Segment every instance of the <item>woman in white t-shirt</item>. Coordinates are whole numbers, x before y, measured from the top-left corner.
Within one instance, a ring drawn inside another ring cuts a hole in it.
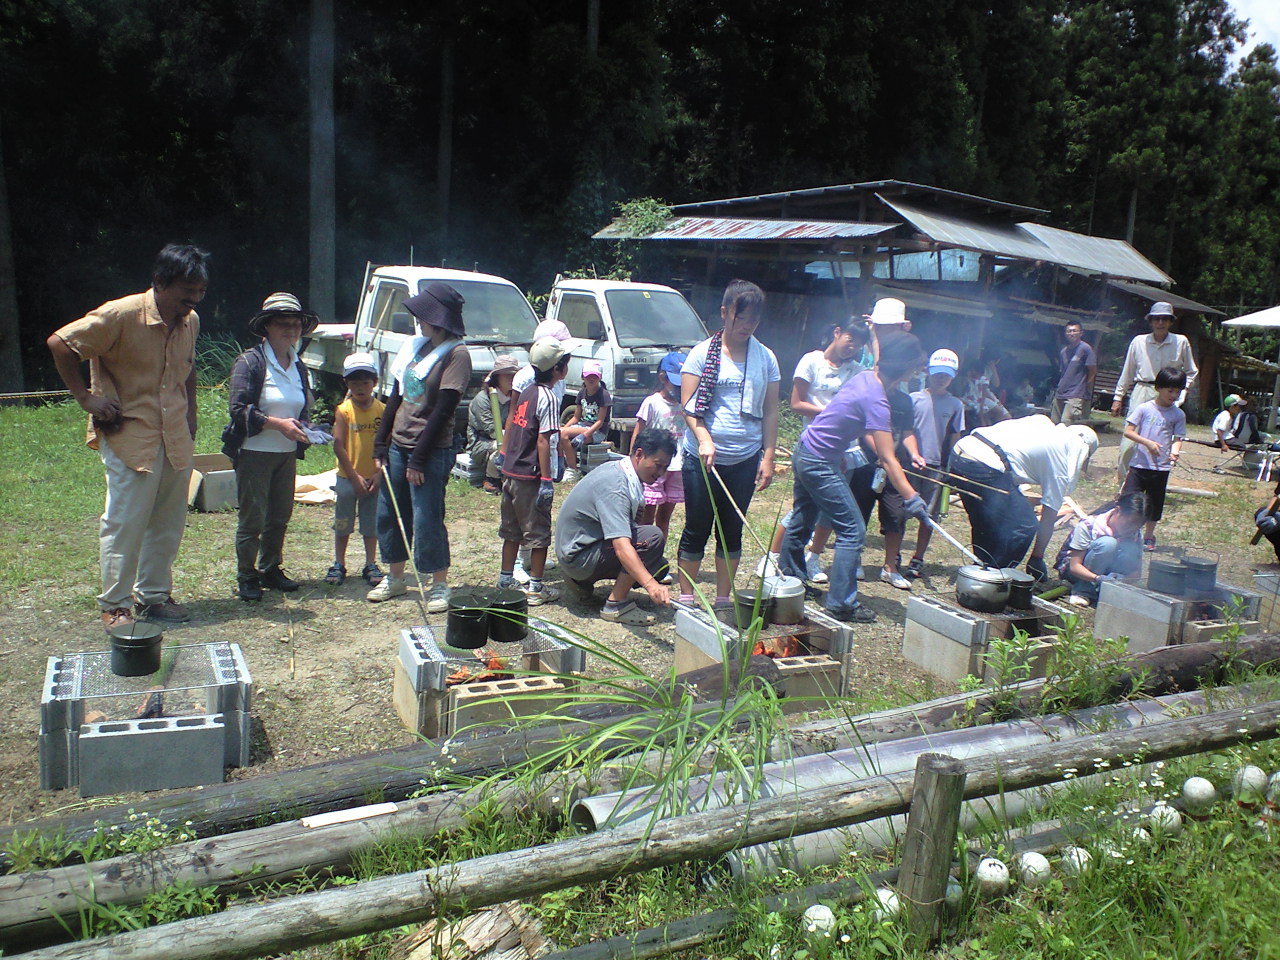
[[[755,491],[763,491],[772,482],[777,435],[780,374],[776,356],[753,335],[763,315],[764,293],[755,283],[734,279],[726,287],[721,306],[722,331],[693,347],[681,370],[681,397],[688,429],[684,440],[682,474],[686,507],[686,522],[679,547],[682,601],[691,603],[701,561],[713,528],[716,534],[716,604],[729,606],[733,581],[741,551],[743,519]]]
[[[865,324],[852,318],[843,326],[835,324],[828,327],[822,340],[825,346],[805,354],[796,365],[790,401],[790,409],[798,415],[806,426],[827,404],[845,382],[864,369],[860,361],[869,341],[869,334]],[[805,555],[807,579],[818,584],[827,582],[827,575],[822,572],[820,555],[826,546],[832,529],[828,517],[821,516],[814,530],[812,541]],[[768,556],[761,560],[755,573],[761,576],[779,574],[778,557],[789,514],[780,521],[775,533]]]

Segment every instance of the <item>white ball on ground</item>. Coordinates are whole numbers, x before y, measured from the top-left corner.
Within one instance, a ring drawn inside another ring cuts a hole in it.
[[[1076,846],[1067,846],[1062,849],[1061,856],[1061,867],[1068,876],[1082,876],[1092,868],[1092,856],[1087,849]]]
[[[1207,816],[1217,799],[1217,792],[1212,782],[1205,778],[1196,776],[1188,778],[1182,785],[1181,798],[1185,809],[1190,816],[1195,817]]]
[[[885,887],[875,889],[875,898],[879,905],[873,912],[873,916],[878,920],[892,919],[898,916],[900,912],[900,902],[895,890]]]
[[[1247,765],[1238,769],[1233,777],[1232,784],[1233,795],[1238,803],[1249,805],[1257,804],[1262,800],[1268,785],[1268,779],[1265,771],[1254,765]]]
[[[1145,819],[1152,834],[1171,837],[1181,832],[1183,824],[1181,815],[1178,810],[1164,803],[1157,803],[1147,815]]]
[[[807,908],[802,915],[801,924],[806,933],[822,936],[829,935],[835,925],[835,916],[832,910],[824,904],[814,904]]]
[[[962,885],[954,878],[948,878],[944,897],[946,906],[951,910],[955,910],[959,909],[963,902],[964,896],[964,890]]]
[[[981,860],[975,870],[974,875],[978,890],[983,897],[992,898],[1002,896],[1007,892],[1009,884],[1009,872],[1007,866],[1001,861],[995,858],[988,857]]]
[[[1050,864],[1046,857],[1035,851],[1028,851],[1019,855],[1016,862],[1017,875],[1020,884],[1029,889],[1034,889],[1040,887],[1050,879],[1051,873]]]

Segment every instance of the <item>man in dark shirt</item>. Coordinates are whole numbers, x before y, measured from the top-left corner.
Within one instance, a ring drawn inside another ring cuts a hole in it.
[[[1091,402],[1097,366],[1096,354],[1091,346],[1083,340],[1083,328],[1079,322],[1074,320],[1067,323],[1064,329],[1066,345],[1060,349],[1059,364],[1061,374],[1055,393],[1050,416],[1055,423],[1067,423],[1088,419],[1087,415],[1092,406]]]

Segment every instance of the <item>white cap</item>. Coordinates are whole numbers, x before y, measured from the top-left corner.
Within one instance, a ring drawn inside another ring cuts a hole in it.
[[[891,298],[884,298],[877,301],[869,317],[870,323],[883,325],[890,324],[902,324],[906,322],[905,305],[902,300]]]
[[[1149,318],[1155,316],[1162,316],[1172,318],[1176,315],[1170,302],[1159,301],[1153,303],[1146,316]]]
[[[566,325],[561,320],[547,319],[540,322],[535,328],[532,339],[536,341],[544,338],[551,337],[562,342],[570,339],[571,334]]]
[[[955,352],[948,349],[942,348],[933,352],[928,361],[928,371],[930,375],[937,374],[947,374],[953,377],[958,373],[959,359]]]
[[[358,372],[367,372],[377,378],[379,373],[376,359],[371,354],[364,352],[355,352],[345,358],[343,364],[343,377],[347,378]]]
[[[1081,424],[1071,424],[1066,426],[1067,431],[1076,437],[1087,446],[1087,454],[1085,459],[1091,458],[1097,450],[1099,443],[1097,435],[1092,428]]]

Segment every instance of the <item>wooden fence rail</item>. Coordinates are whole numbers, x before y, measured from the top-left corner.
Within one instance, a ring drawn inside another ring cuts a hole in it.
[[[911,801],[914,772],[840,784],[653,822],[643,822],[563,841],[260,904],[240,906],[221,913],[96,940],[58,946],[25,954],[28,960],[140,960],[228,960],[264,956],[430,919],[446,911],[469,910],[690,860],[716,857],[734,849],[906,812]],[[996,757],[965,761],[965,799],[1057,782],[1069,774],[1085,776],[1127,759],[1154,761],[1276,737],[1280,722],[1280,700],[1010,752]]]

